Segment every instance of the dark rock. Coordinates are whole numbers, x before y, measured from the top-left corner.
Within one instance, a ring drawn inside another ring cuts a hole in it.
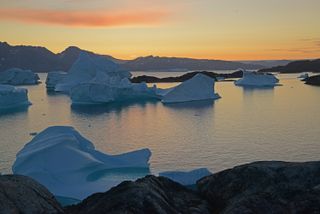
[[[208,204],[193,191],[188,189],[187,188],[164,177],[147,176],[134,182],[128,181],[124,182],[108,191],[104,193],[98,193],[90,196],[79,204],[65,208],[66,213],[72,213],[79,214],[84,213],[88,214],[111,213],[209,213]]]
[[[198,188],[202,196],[206,198],[208,202],[214,209],[218,213],[310,213],[320,213],[320,192],[319,188],[320,182],[320,162],[293,163],[273,161],[268,162],[259,162],[238,166],[232,169],[226,170],[204,178],[199,180],[197,183]]]
[[[64,213],[60,205],[56,200],[52,194],[43,186],[38,183],[32,179],[28,177],[19,175],[0,175],[0,214],[15,213],[22,213],[26,214],[39,213]]]
[[[212,78],[222,77],[225,78],[241,78],[243,74],[242,75],[242,71],[238,71],[228,74],[219,74],[214,72],[202,71],[194,71],[196,72],[191,72],[181,75],[182,76],[172,77],[158,78],[156,77],[144,75],[136,77],[133,77],[131,80],[132,83],[139,83],[143,82],[150,83],[160,83],[179,82],[183,82],[193,77],[197,74],[200,73],[208,76]]]
[[[320,75],[315,75],[317,76],[311,76],[305,79],[304,78],[305,83],[309,85],[313,85],[320,86]]]
[[[284,66],[278,66],[270,68],[264,69],[259,70],[259,72],[273,72],[288,73],[292,73],[311,72],[320,72],[320,59],[315,59],[317,60],[305,60],[295,61],[291,62]]]

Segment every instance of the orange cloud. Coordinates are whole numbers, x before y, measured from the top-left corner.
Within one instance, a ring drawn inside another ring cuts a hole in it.
[[[115,11],[70,11],[39,9],[0,9],[0,20],[11,20],[30,23],[51,24],[70,26],[81,27],[108,27],[119,26],[142,25],[151,25],[158,24],[170,15],[169,11],[164,10],[144,11],[121,11],[123,12]]]

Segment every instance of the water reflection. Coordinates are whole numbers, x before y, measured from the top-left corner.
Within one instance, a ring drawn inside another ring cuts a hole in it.
[[[193,110],[200,109],[204,109],[213,108],[215,101],[216,100],[205,100],[201,101],[188,102],[180,103],[171,103],[163,104],[164,106],[168,108],[180,110],[187,109],[195,109]]]
[[[23,105],[25,106],[21,106],[7,109],[0,109],[0,117],[6,115],[14,115],[19,114],[23,112],[27,112],[29,108],[30,105]]]
[[[160,101],[156,100],[142,100],[138,101],[134,100],[136,101],[124,101],[111,103],[105,104],[82,105],[76,105],[72,104],[71,107],[72,111],[77,114],[93,115],[97,115],[107,113],[113,112],[118,113],[122,111],[123,109],[133,107],[133,106],[137,107],[144,108],[148,105],[155,105]]]

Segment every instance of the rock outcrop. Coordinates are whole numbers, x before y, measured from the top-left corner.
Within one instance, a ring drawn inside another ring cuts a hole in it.
[[[305,80],[304,78],[305,83],[309,85],[313,85],[320,86],[320,75],[315,75],[317,76],[313,76],[307,77]]]
[[[202,179],[197,182],[198,189],[202,195],[214,209],[215,213],[299,213],[320,213],[320,161],[316,162],[294,163],[275,161],[259,162],[238,166],[231,169],[220,172]]]
[[[0,175],[0,214],[15,213],[22,213],[26,214],[41,213],[61,213],[63,212],[62,208],[51,193],[43,186],[38,183],[32,179],[28,177],[19,175]]]
[[[164,177],[147,176],[134,182],[128,181],[122,183],[116,187],[104,193],[98,193],[91,196],[86,199],[79,204],[74,206],[66,207],[66,213],[82,214],[112,213],[186,213],[210,213],[209,207],[206,201],[201,198],[194,192],[179,184]]]

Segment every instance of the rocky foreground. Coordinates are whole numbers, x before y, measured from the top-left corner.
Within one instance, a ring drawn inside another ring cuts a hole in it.
[[[134,182],[126,181],[106,192],[93,194],[79,204],[62,208],[48,191],[41,185],[24,176],[0,176],[0,213],[320,213],[320,161],[300,163],[295,163],[272,161],[267,161],[241,165],[200,179],[195,186],[191,189],[163,177],[147,176]]]

